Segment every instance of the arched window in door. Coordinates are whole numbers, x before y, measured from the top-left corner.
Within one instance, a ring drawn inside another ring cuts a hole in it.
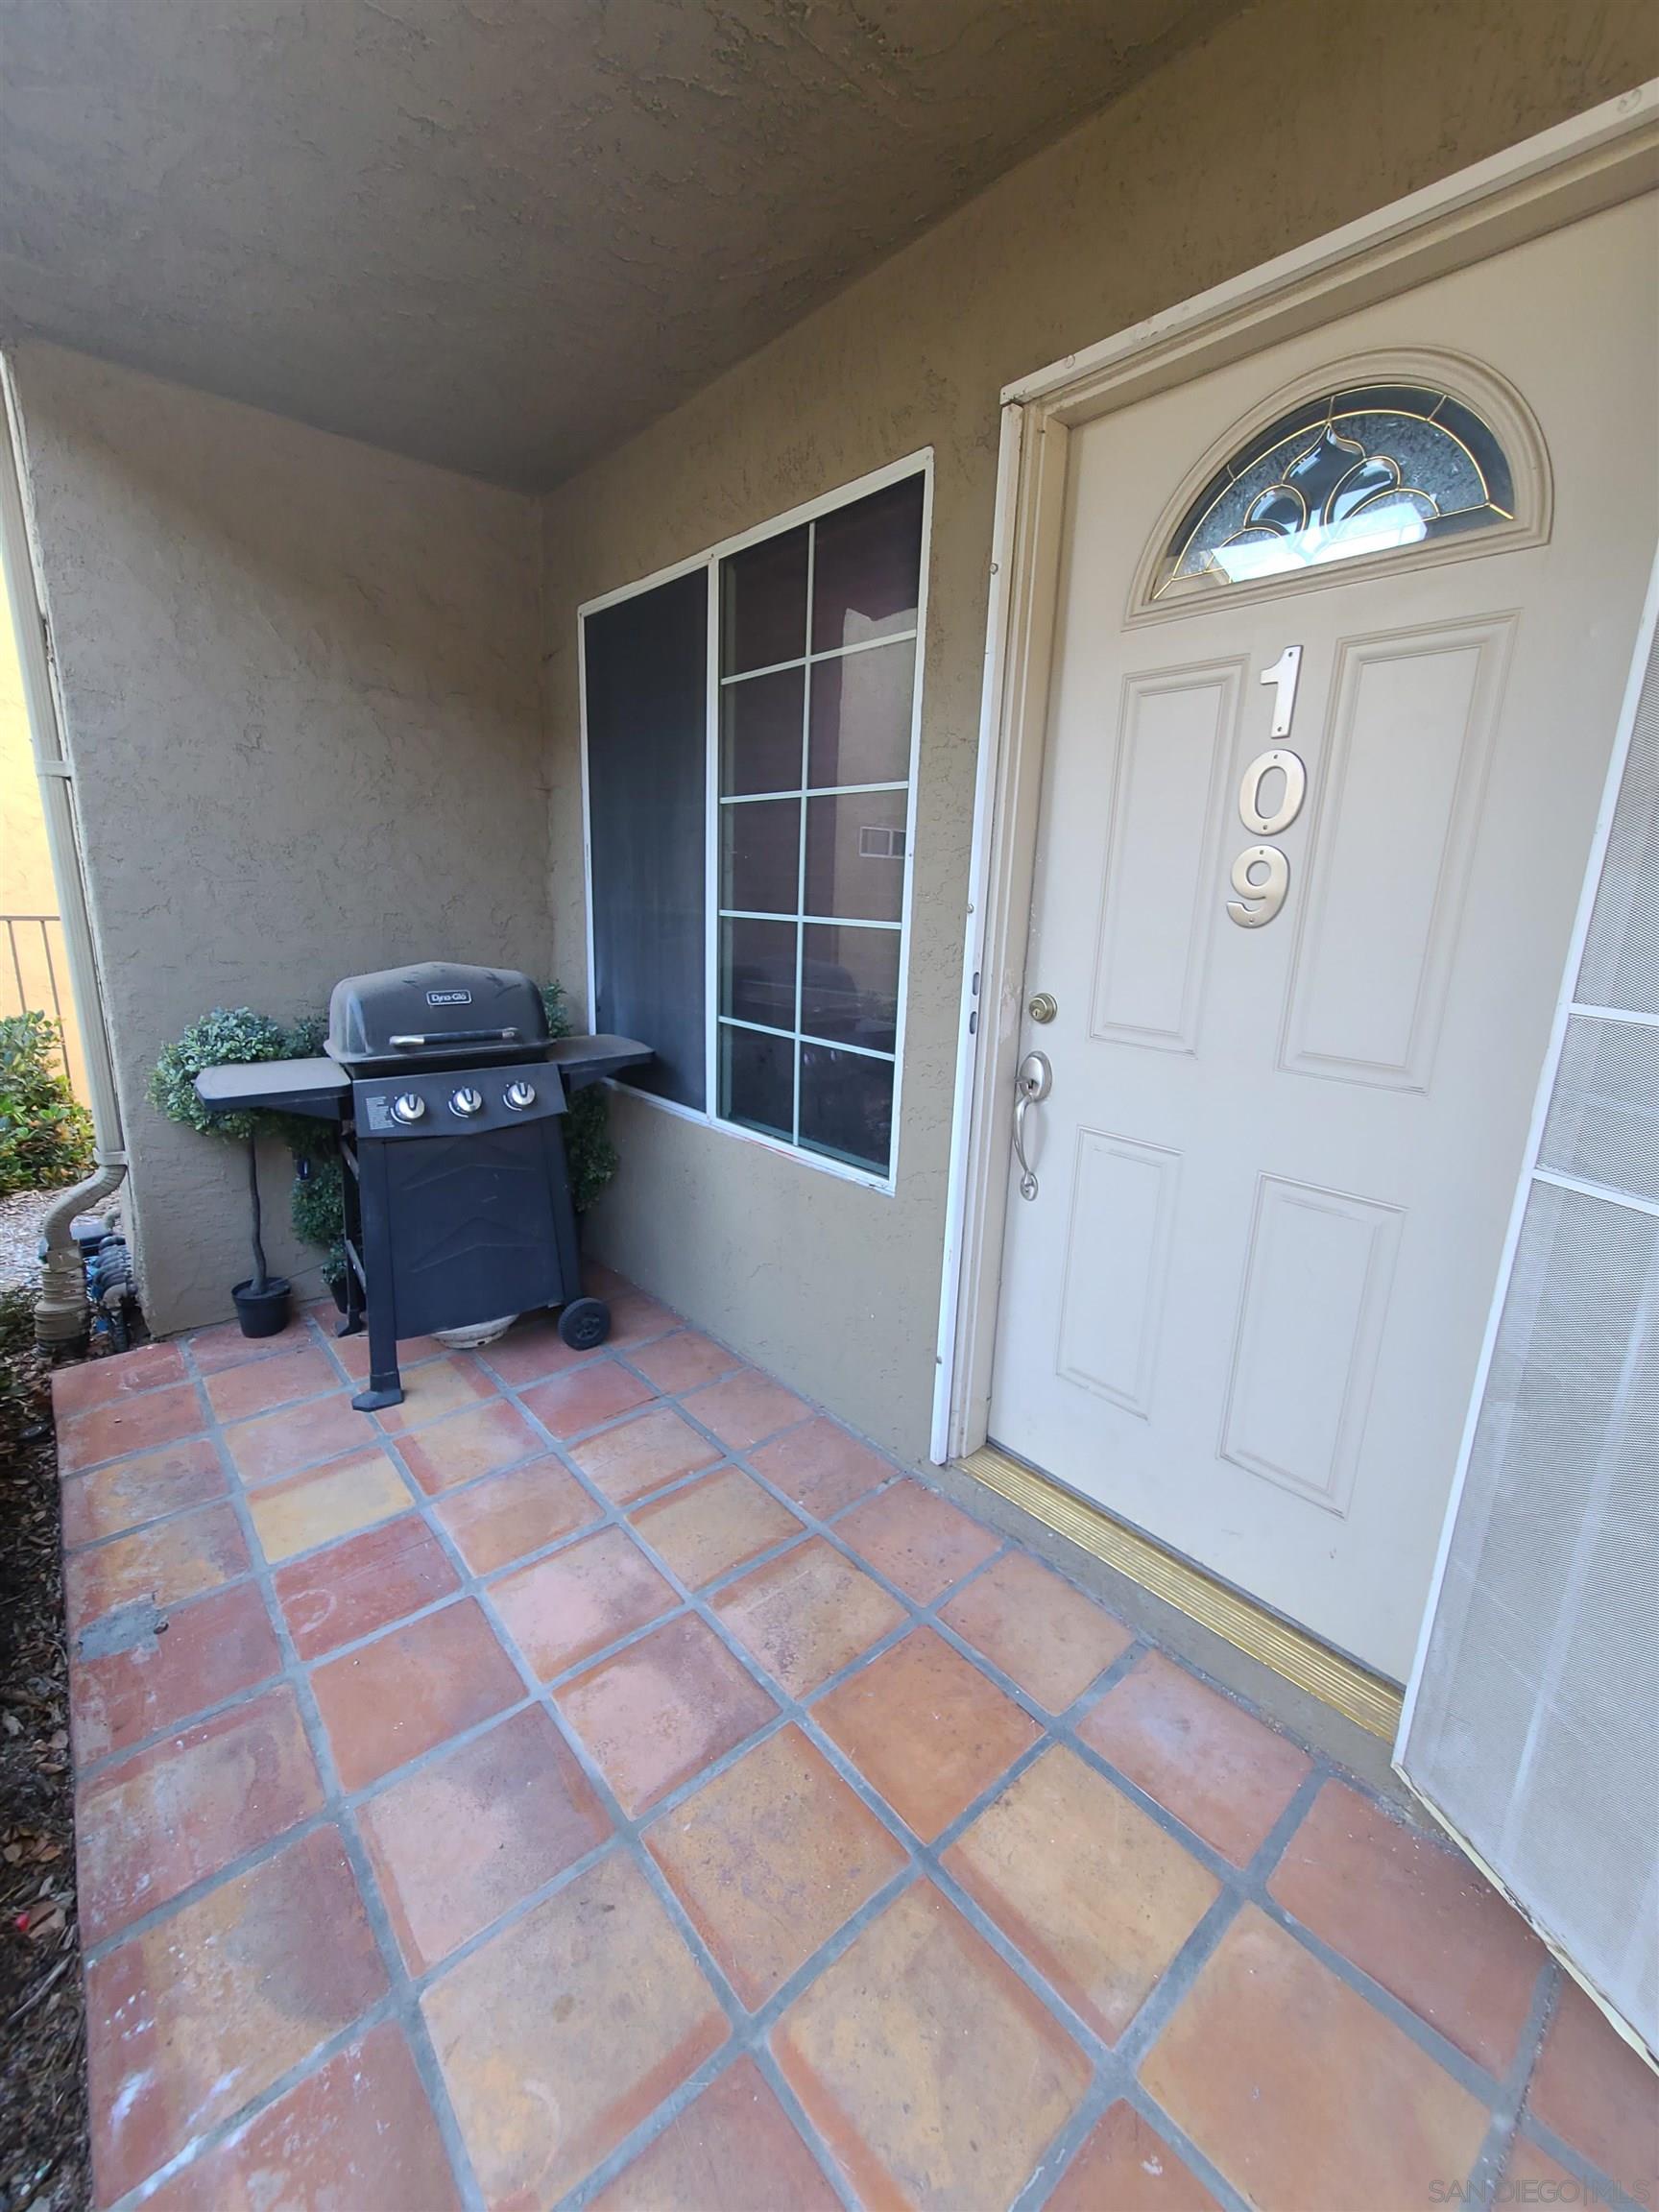
[[[1515,470],[1496,432],[1476,410],[1445,390],[1424,385],[1382,382],[1347,386],[1308,398],[1251,436],[1209,477],[1168,536],[1151,588],[1153,604],[1188,588],[1245,585],[1327,564],[1414,548],[1438,538],[1515,521]]]

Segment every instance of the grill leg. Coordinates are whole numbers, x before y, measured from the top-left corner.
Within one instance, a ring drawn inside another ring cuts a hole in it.
[[[370,1306],[367,1315],[371,1370],[368,1388],[354,1396],[352,1402],[354,1408],[365,1411],[376,1411],[402,1402],[404,1398],[397,1360],[395,1326],[387,1301],[382,1299]]]
[[[403,1402],[397,1352],[397,1320],[389,1238],[389,1219],[385,1145],[372,1142],[359,1148],[359,1189],[366,1281],[373,1288],[366,1302],[371,1367],[368,1388],[353,1397],[353,1407],[367,1412],[377,1411]]]

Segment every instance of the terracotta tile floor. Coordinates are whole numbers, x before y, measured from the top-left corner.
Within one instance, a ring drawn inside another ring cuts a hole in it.
[[[598,1355],[571,1355],[543,1317],[475,1357],[410,1345],[407,1404],[376,1421],[348,1403],[363,1359],[312,1311],[267,1346],[217,1330],[59,1378],[97,2201],[182,2212],[436,2212],[445,2207],[754,2212],[854,2204],[1102,2212],[1252,2205],[1298,2212],[1659,2200],[1659,2087],[1463,1861],[831,1421],[640,1293],[613,1285],[617,1332]]]

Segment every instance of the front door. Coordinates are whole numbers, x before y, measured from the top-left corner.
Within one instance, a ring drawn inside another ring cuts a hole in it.
[[[1049,1080],[1022,1116],[1030,1176],[1013,1165],[989,1426],[1000,1445],[1366,1663],[1403,1679],[1418,1629],[1634,635],[1654,531],[1654,202],[1617,208],[1074,430],[1025,988],[1024,1050],[1046,1055]]]

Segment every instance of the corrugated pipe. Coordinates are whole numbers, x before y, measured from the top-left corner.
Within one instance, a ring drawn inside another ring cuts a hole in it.
[[[127,1173],[127,1156],[76,820],[73,770],[63,744],[24,499],[22,470],[22,425],[11,362],[0,360],[6,421],[0,466],[0,557],[40,791],[47,839],[58,892],[74,1003],[78,1013],[94,1130],[95,1172],[64,1194],[45,1215],[43,1281],[35,1314],[36,1339],[46,1346],[78,1340],[87,1330],[88,1313],[83,1261],[69,1230],[74,1218],[97,1206],[117,1189]]]

